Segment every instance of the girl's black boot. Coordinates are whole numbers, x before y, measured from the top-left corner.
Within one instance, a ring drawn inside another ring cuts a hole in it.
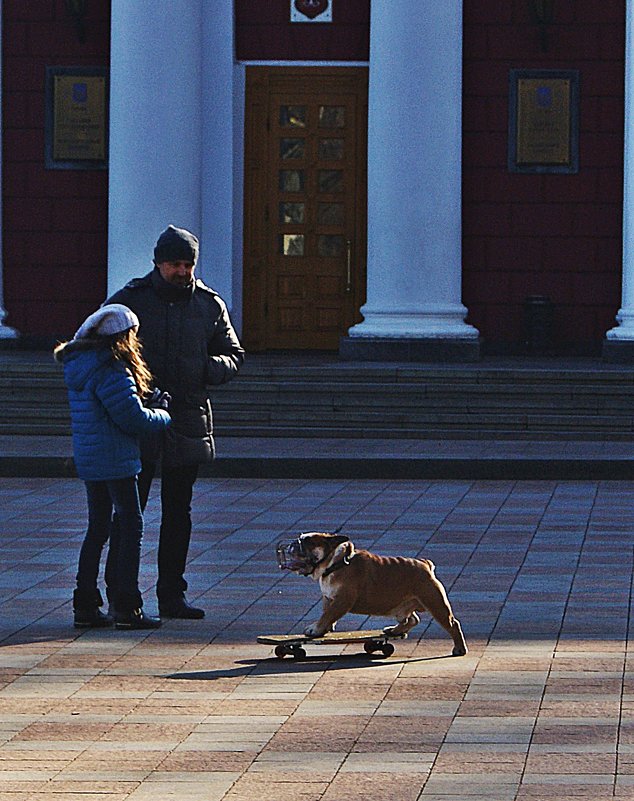
[[[73,594],[74,628],[103,628],[113,626],[113,618],[103,613],[100,608],[103,604],[103,599],[98,589],[90,593],[76,589]]]
[[[115,613],[115,628],[120,629],[132,629],[136,630],[147,629],[156,629],[160,627],[162,623],[161,618],[150,616],[143,612],[143,608],[138,608],[127,613]]]
[[[140,593],[133,595],[118,594],[115,604],[115,628],[120,629],[132,629],[136,630],[149,629],[155,629],[161,627],[161,622],[160,618],[150,616],[144,613],[142,606],[142,601]]]

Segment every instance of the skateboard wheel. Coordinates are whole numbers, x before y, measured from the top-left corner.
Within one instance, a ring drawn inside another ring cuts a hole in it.
[[[365,642],[363,646],[366,653],[368,654],[372,654],[377,650],[377,646],[372,642]]]
[[[279,646],[276,646],[274,651],[275,655],[278,659],[283,659],[289,653],[286,647],[282,645],[277,645]]]
[[[381,650],[384,656],[387,657],[391,656],[394,652],[395,648],[394,647],[391,643],[385,643],[385,644],[381,646]]]
[[[305,649],[304,649],[300,647],[293,650],[293,655],[294,659],[300,661],[305,659],[307,655]]]

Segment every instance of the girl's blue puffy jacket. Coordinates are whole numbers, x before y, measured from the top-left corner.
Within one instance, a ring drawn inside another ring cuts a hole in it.
[[[63,362],[65,381],[68,389],[74,456],[78,476],[84,481],[99,481],[119,479],[137,475],[141,468],[139,436],[164,429],[170,424],[170,415],[165,410],[145,408],[140,401],[132,375],[122,362],[115,359],[108,347],[96,347],[94,342],[75,340],[56,353],[56,358]]]

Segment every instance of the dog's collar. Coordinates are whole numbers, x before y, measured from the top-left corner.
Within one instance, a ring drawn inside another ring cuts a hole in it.
[[[327,568],[322,574],[322,578],[326,577],[332,573],[348,565],[349,565],[350,561],[354,558],[355,554],[345,556],[341,559],[337,561]]]

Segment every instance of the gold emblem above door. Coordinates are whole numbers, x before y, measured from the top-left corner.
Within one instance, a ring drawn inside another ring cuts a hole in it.
[[[365,299],[367,131],[367,70],[363,68],[279,68],[253,67],[247,69],[245,131],[244,291],[244,324],[243,339],[248,349],[338,349],[339,338],[361,319],[359,310]]]

